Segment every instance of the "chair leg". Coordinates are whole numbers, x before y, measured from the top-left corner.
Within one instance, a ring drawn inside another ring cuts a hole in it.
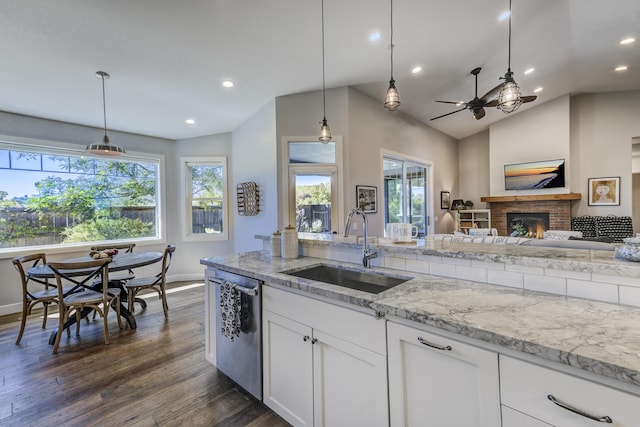
[[[59,346],[63,330],[64,324],[66,320],[68,313],[68,312],[65,308],[61,308],[59,315],[58,330],[56,336],[56,338],[52,352],[52,354],[56,354]]]
[[[164,289],[162,289],[161,292],[161,296],[164,314],[165,318],[168,318],[168,306],[166,297],[166,293]]]
[[[43,319],[42,328],[45,330],[48,317],[48,307],[50,303],[48,302],[44,302],[43,304],[44,308],[44,312]]]
[[[17,346],[20,342],[25,328],[28,309],[28,307],[23,305],[23,307],[21,319],[21,324],[19,332],[15,343]]]
[[[115,298],[114,298],[111,303],[113,308],[114,303],[115,305],[115,310],[117,317],[118,324],[120,329],[123,329],[123,325],[121,317],[120,306],[120,298],[119,296]]]
[[[76,324],[76,336],[80,336],[80,332],[81,316],[82,309],[75,308]]]
[[[133,289],[129,288],[131,289],[128,289],[128,296],[127,294],[128,299],[127,302],[128,306],[128,310],[132,313],[133,313],[135,309],[134,306],[135,293]]]
[[[109,344],[109,340],[108,321],[108,317],[109,303],[105,303],[103,309],[103,314],[102,312],[103,320],[104,336],[105,344]]]

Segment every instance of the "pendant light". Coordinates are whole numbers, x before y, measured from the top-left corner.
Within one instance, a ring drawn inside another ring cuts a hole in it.
[[[504,77],[505,81],[499,93],[497,108],[506,113],[510,113],[518,109],[523,102],[519,88],[513,77],[513,73],[510,67],[511,53],[511,21],[512,17],[511,8],[511,4],[512,0],[509,0],[509,28],[508,51],[508,69]]]
[[[327,123],[326,114],[326,98],[325,75],[325,67],[324,26],[324,0],[321,0],[322,29],[322,73],[323,107],[323,119],[320,123],[322,124],[320,132],[319,141],[325,144],[331,140],[331,131]]]
[[[109,73],[102,71],[97,71],[95,76],[102,80],[103,109],[104,127],[104,135],[101,143],[94,143],[87,146],[85,151],[88,153],[101,155],[114,156],[119,156],[126,153],[123,147],[113,144],[111,144],[107,135],[106,114],[105,87],[104,81],[110,77]]]
[[[390,111],[394,111],[401,105],[397,89],[395,85],[395,81],[393,77],[393,51],[394,47],[393,40],[393,0],[390,0],[391,4],[390,24],[390,34],[391,66],[391,77],[389,82],[389,86],[386,93],[384,107]]]

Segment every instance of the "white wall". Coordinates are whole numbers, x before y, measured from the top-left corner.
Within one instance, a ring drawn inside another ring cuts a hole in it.
[[[177,245],[175,259],[181,261],[170,269],[172,277],[177,277],[181,280],[191,280],[204,277],[204,267],[199,262],[200,258],[227,254],[233,252],[233,233],[229,233],[229,240],[225,241],[197,242],[192,241],[181,243],[181,234],[182,225],[178,221],[182,221],[180,209],[186,209],[184,202],[178,199],[180,194],[178,186],[181,182],[180,171],[180,157],[217,156],[223,156],[228,158],[227,164],[231,164],[231,133],[205,136],[175,141],[175,155],[166,161],[171,162],[176,172],[175,178],[170,179],[174,185],[166,189],[170,199],[174,199],[168,210],[172,216],[177,214],[177,221],[169,222],[172,235],[176,234],[173,242]],[[233,207],[235,191],[231,184],[231,174],[227,170],[228,202]],[[232,224],[223,225],[231,230]],[[229,215],[230,222],[233,222],[232,215]]]
[[[474,209],[484,209],[489,205],[480,201],[481,197],[490,195],[489,181],[490,171],[490,144],[489,129],[463,139],[458,142],[459,191],[451,194],[451,200],[456,199],[471,200],[474,204]]]
[[[348,141],[345,145],[345,195],[348,209],[355,207],[355,185],[373,185],[378,187],[378,213],[368,215],[371,235],[383,236],[384,227],[382,157],[382,151],[387,150],[409,157],[433,163],[433,199],[434,229],[435,233],[445,233],[453,231],[453,218],[449,212],[440,209],[440,191],[450,191],[456,188],[458,175],[458,149],[456,140],[405,115],[401,111],[389,112],[383,106],[384,99],[373,99],[353,89],[348,90],[348,116],[349,120]]]
[[[502,120],[490,126],[490,180],[489,185],[490,193],[482,196],[494,196],[532,194],[552,194],[576,192],[571,186],[570,173],[566,173],[565,188],[514,191],[505,190],[504,175],[504,165],[509,164],[543,160],[565,159],[565,171],[571,171],[572,165],[570,158],[570,99],[568,95],[553,100]]]
[[[571,170],[572,191],[582,193],[582,200],[573,204],[572,215],[632,215],[632,163],[631,158],[633,137],[640,137],[640,91],[577,95],[571,98],[571,154],[573,166]],[[615,176],[620,176],[620,206],[588,206],[588,178]]]
[[[275,100],[272,100],[249,119],[233,131],[230,183],[230,195],[229,200],[231,209],[229,213],[232,223],[233,252],[239,252],[262,249],[262,242],[254,238],[256,234],[270,234],[278,229],[278,211],[277,196],[278,192],[277,175],[277,154]],[[255,216],[239,216],[237,208],[236,187],[238,183],[253,181],[258,185],[260,201],[260,213]]]

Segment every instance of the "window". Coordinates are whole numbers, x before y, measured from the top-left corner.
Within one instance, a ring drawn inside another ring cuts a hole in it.
[[[423,237],[429,233],[428,215],[432,202],[429,196],[428,181],[429,167],[412,161],[385,155],[383,161],[384,187],[385,213],[385,223],[410,223],[418,228],[418,237]]]
[[[323,233],[339,230],[338,217],[338,183],[339,179],[338,166],[341,158],[339,141],[332,141],[326,144],[320,143],[315,139],[307,141],[302,140],[286,141],[286,156],[288,162],[287,191],[288,204],[287,209],[288,216],[287,220],[288,224],[295,225],[298,231],[302,232]]]
[[[0,250],[12,248],[41,247],[133,239],[155,239],[160,237],[159,186],[160,158],[143,158],[132,156],[109,158],[85,155],[82,150],[38,145],[34,143],[25,143],[0,141]]]
[[[228,240],[228,221],[226,197],[226,157],[198,157],[196,158],[181,158],[182,168],[184,200],[185,200],[183,238],[188,241],[209,240]]]

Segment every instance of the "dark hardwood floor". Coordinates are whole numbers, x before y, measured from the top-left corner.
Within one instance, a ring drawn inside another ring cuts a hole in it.
[[[0,426],[121,426],[289,426],[282,419],[239,387],[204,359],[204,287],[202,283],[181,282],[173,284],[168,295],[169,320],[165,321],[161,304],[156,296],[147,300],[148,308],[144,311],[136,310],[137,330],[119,329],[114,313],[109,314],[110,345],[104,345],[101,317],[81,324],[80,337],[63,335],[57,356],[52,354],[48,339],[58,320],[50,316],[46,330],[41,328],[41,318],[37,313],[30,316],[20,345],[15,345],[19,324],[16,315],[0,318]]]

